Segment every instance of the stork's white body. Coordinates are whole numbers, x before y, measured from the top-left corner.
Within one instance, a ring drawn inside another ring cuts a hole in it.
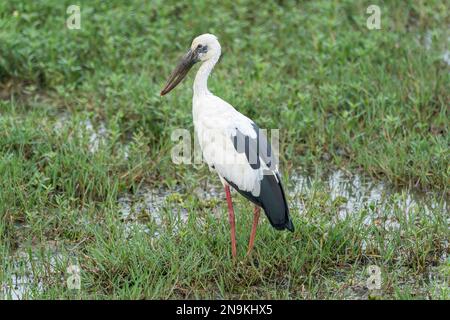
[[[245,133],[256,140],[256,133],[253,128],[251,120],[239,113],[230,105],[221,99],[211,94],[203,94],[198,96],[194,94],[193,103],[193,113],[194,125],[200,147],[202,151],[204,159],[211,169],[216,171],[224,184],[226,180],[231,181],[242,190],[250,192],[255,196],[259,196],[259,184],[264,173],[262,165],[259,169],[253,169],[250,165],[244,153],[238,153],[234,147],[232,138],[236,135],[236,128]]]
[[[216,51],[218,55],[203,63],[199,69],[195,78],[193,89],[193,118],[194,126],[202,153],[205,161],[211,169],[214,169],[219,175],[223,184],[227,184],[225,180],[231,181],[241,190],[250,192],[255,196],[259,196],[260,190],[260,184],[267,166],[262,165],[257,169],[252,168],[247,159],[245,153],[238,153],[235,148],[232,138],[236,136],[237,130],[253,139],[257,139],[257,134],[253,126],[253,121],[240,113],[232,106],[222,99],[212,94],[207,87],[207,80],[209,75],[220,56],[220,51]]]

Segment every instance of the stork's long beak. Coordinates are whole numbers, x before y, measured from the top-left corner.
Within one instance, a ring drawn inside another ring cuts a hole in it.
[[[162,96],[168,93],[178,85],[184,78],[195,63],[199,61],[198,56],[198,52],[195,50],[189,50],[186,55],[182,58],[170,76],[165,86],[160,93],[161,97]]]

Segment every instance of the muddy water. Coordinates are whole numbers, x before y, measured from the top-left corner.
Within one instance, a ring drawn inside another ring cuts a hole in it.
[[[407,216],[417,210],[423,210],[427,213],[435,209],[448,211],[447,203],[443,199],[431,194],[420,194],[405,190],[396,190],[381,182],[356,174],[351,175],[341,170],[337,170],[324,177],[315,177],[299,174],[292,175],[286,188],[289,195],[292,215],[305,214],[308,208],[307,202],[314,200],[315,193],[320,192],[327,195],[326,201],[330,203],[338,203],[336,219],[345,219],[368,207],[376,209],[363,222],[369,226],[382,216],[386,228],[395,229],[400,226],[393,213],[394,209],[402,212]],[[179,200],[186,193],[193,192],[199,199],[204,200],[218,199],[219,203],[212,213],[219,215],[223,214],[226,210],[224,193],[219,181],[215,177],[208,180],[206,184],[199,185],[192,191],[181,188],[171,189],[154,189],[142,187],[136,194],[123,193],[118,199],[119,214],[124,227],[124,236],[129,236],[138,232],[143,232],[152,237],[158,237],[161,232],[168,232],[164,225],[171,224],[170,232],[176,233],[181,225],[185,224],[188,219],[188,211]],[[19,252],[12,257],[13,277],[0,286],[0,298],[25,299],[30,295],[30,288],[33,283],[33,290],[43,291],[43,284],[36,276],[36,269],[43,269],[42,265],[31,255]],[[58,262],[62,257],[55,251],[49,260],[51,265]],[[444,261],[448,259],[447,252],[440,258]]]
[[[290,206],[293,215],[304,213],[306,209],[305,199],[310,199],[316,191],[325,192],[329,197],[329,204],[339,202],[337,219],[343,219],[365,208],[377,208],[372,212],[388,216],[395,210],[399,210],[407,215],[416,210],[424,210],[427,214],[437,207],[441,210],[448,210],[446,202],[433,194],[424,194],[413,192],[409,190],[396,190],[385,184],[357,174],[350,175],[338,169],[325,177],[315,178],[311,176],[296,174],[291,177],[287,187],[290,199]],[[161,213],[170,214],[170,210],[163,210],[168,208],[170,197],[174,194],[184,194],[192,191],[179,188],[175,190],[159,189],[147,189],[143,188],[136,195],[124,194],[119,198],[121,216],[125,222],[136,222],[142,214],[152,219],[159,227],[162,223]],[[223,202],[225,196],[221,186],[217,179],[216,183],[209,182],[194,189],[194,194],[201,200],[217,199]],[[188,212],[182,207],[172,211],[175,224],[187,222]],[[393,219],[387,219],[386,226],[397,229],[398,223]],[[364,223],[371,224],[370,216]]]
[[[419,212],[432,216],[434,211],[448,212],[448,206],[442,195],[418,193],[405,189],[395,189],[383,182],[374,180],[359,174],[349,174],[341,170],[336,170],[325,176],[319,178],[306,175],[294,174],[287,184],[292,215],[305,215],[316,201],[316,193],[322,194],[321,200],[329,208],[333,207],[337,214],[329,219],[331,224],[344,219],[358,219],[363,212],[363,224],[368,227],[375,225],[386,230],[386,240],[394,239],[400,226],[399,215],[404,219],[413,219]],[[170,232],[177,232],[179,226],[185,223],[188,219],[188,211],[180,205],[170,205],[172,194],[181,195],[192,191],[180,188],[175,190],[159,189],[144,189],[135,195],[124,194],[119,198],[120,212],[125,225],[125,235],[135,232],[145,232],[153,237],[158,237],[161,232],[167,232],[163,225],[164,221],[170,221],[173,227]],[[193,190],[194,194],[201,200],[217,199],[219,203],[211,210],[218,218],[226,212],[225,196],[218,178],[213,177],[204,185],[200,185]],[[155,231],[150,231],[147,223],[141,223],[142,216],[151,218],[155,225]],[[364,252],[375,236],[373,234],[362,241],[361,245]],[[448,259],[448,249],[439,257],[442,263]],[[448,240],[442,239],[442,248],[448,248]],[[447,220],[450,226],[450,213]]]
[[[344,219],[349,215],[354,214],[364,209],[371,208],[372,214],[382,214],[387,217],[386,226],[394,228],[398,228],[398,224],[394,219],[394,210],[403,212],[403,214],[407,216],[418,210],[422,210],[427,214],[431,214],[432,210],[437,209],[448,211],[447,203],[443,196],[432,193],[423,193],[406,189],[396,189],[389,185],[383,182],[374,180],[359,174],[348,174],[341,170],[331,172],[327,177],[318,180],[305,175],[295,175],[291,180],[293,184],[289,192],[291,199],[294,199],[292,206],[301,212],[306,210],[305,203],[300,199],[310,198],[316,189],[328,192],[330,199],[330,203],[338,202],[338,218]],[[370,224],[374,215],[365,220],[365,224]]]

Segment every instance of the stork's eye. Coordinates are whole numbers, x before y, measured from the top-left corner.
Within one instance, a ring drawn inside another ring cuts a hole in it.
[[[208,50],[208,46],[206,45],[199,44],[196,49],[199,53],[206,53]]]

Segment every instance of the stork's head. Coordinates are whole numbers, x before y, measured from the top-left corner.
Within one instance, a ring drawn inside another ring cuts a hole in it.
[[[215,60],[216,63],[219,58],[221,53],[221,47],[216,36],[211,34],[204,34],[195,38],[192,42],[191,47],[189,50],[181,60],[169,78],[165,86],[161,92],[161,96],[166,94],[176,87],[183,79],[187,74],[194,64],[200,61],[204,62],[210,60]]]
[[[204,34],[195,38],[192,42],[191,47],[191,51],[197,52],[198,56],[196,57],[201,61],[206,61],[213,58],[219,58],[221,51],[221,47],[216,36],[212,34]]]

